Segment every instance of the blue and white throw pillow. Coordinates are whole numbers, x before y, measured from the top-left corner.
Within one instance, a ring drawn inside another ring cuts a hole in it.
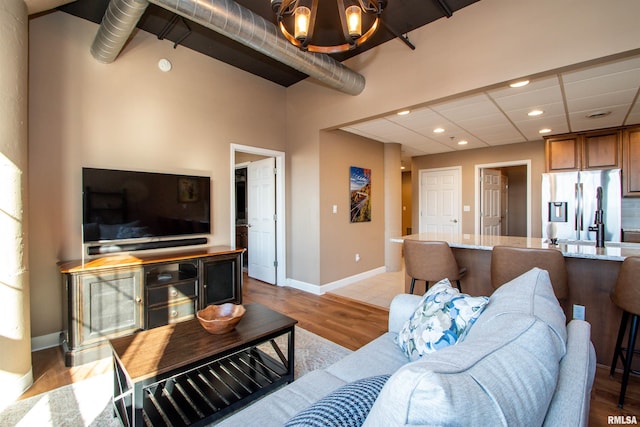
[[[286,423],[284,427],[358,427],[363,424],[380,392],[391,375],[379,375],[358,380],[347,384],[330,393],[293,417]]]
[[[431,287],[424,295],[420,303],[408,321],[406,321],[397,338],[397,343],[405,354],[410,360],[416,360],[424,355],[454,344],[464,339],[470,328],[484,309],[490,298],[484,296],[474,297],[460,293],[457,289],[452,287],[448,279],[443,279]]]

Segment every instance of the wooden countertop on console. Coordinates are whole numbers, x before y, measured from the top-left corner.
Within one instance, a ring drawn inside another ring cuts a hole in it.
[[[449,242],[450,247],[471,249],[490,250],[495,246],[502,245],[529,248],[554,248],[560,250],[565,257],[617,261],[621,261],[630,256],[640,256],[640,244],[636,243],[605,242],[605,248],[595,248],[595,241],[562,241],[557,245],[552,245],[546,242],[546,239],[540,238],[462,234],[456,235],[433,233],[419,233],[390,239],[391,241],[399,243],[406,239],[417,240],[436,240]]]
[[[58,263],[58,267],[61,273],[71,273],[108,268],[141,265],[152,263],[175,261],[184,259],[208,257],[216,255],[235,254],[244,252],[245,248],[235,248],[227,246],[214,246],[206,248],[194,250],[167,252],[140,255],[136,256],[129,253],[120,255],[113,255],[83,260],[62,261]]]

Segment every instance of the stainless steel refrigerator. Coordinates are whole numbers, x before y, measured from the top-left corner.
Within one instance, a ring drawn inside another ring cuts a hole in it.
[[[597,188],[602,187],[602,204],[605,242],[621,242],[621,174],[620,169],[607,170],[548,173],[542,174],[542,237],[548,241],[552,239],[565,240],[596,240],[596,233],[589,230],[589,226],[594,225],[597,206]]]

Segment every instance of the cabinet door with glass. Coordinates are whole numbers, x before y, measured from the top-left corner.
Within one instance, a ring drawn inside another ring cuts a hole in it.
[[[143,305],[142,300],[142,269],[138,267],[132,268],[121,268],[90,274],[85,273],[77,277],[78,281],[79,303],[77,308],[82,308],[76,314],[79,319],[73,323],[77,328],[77,340],[74,344],[78,346],[89,344],[113,337],[133,332],[142,328]]]

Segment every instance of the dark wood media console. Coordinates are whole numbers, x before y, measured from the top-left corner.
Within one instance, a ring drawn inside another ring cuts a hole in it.
[[[110,356],[111,350],[107,340],[128,335],[134,332],[193,319],[196,311],[209,305],[229,302],[242,303],[242,257],[244,250],[220,246],[205,249],[147,255],[116,255],[93,259],[83,262],[79,260],[62,262],[58,264],[63,279],[64,327],[61,337],[66,366],[74,366]]]

